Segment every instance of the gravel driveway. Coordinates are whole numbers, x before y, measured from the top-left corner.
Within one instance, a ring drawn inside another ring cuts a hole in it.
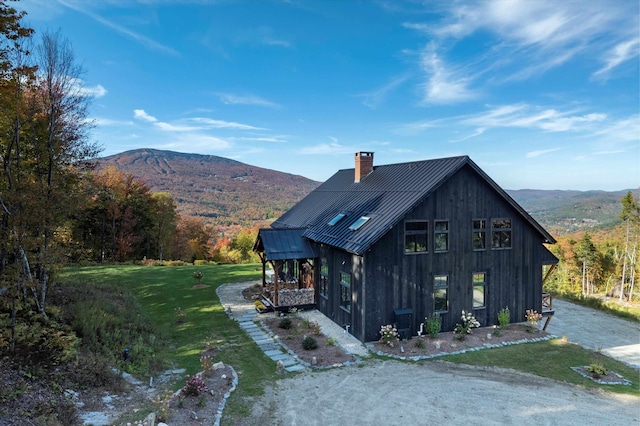
[[[496,425],[534,424],[539,425],[631,425],[640,422],[640,398],[624,395],[592,391],[527,374],[500,369],[463,366],[440,362],[416,364],[396,361],[368,361],[365,367],[352,367],[314,373],[305,373],[289,379],[278,381],[274,388],[267,388],[265,396],[255,401],[252,419],[248,419],[243,425],[317,426],[346,425],[433,425],[437,424]]]
[[[417,364],[397,361],[377,361],[369,359],[365,365],[302,373],[290,378],[280,380],[265,389],[265,395],[254,400],[252,417],[241,420],[242,425],[317,426],[346,425],[420,425],[441,424],[496,425],[533,423],[539,425],[623,425],[640,424],[640,398],[585,389],[524,373],[509,370],[459,365],[438,361]],[[546,331],[559,336],[567,336],[570,341],[592,349],[601,349],[608,354],[631,364],[640,359],[640,336],[637,323],[626,321],[598,311],[563,301],[554,301],[555,315]],[[218,292],[223,305],[234,308],[236,312],[245,308],[238,285],[230,285]]]

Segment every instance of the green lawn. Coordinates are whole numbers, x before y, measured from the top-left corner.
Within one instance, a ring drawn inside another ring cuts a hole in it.
[[[530,373],[556,380],[589,388],[596,388],[618,393],[625,393],[640,396],[640,371],[632,368],[623,363],[597,352],[588,350],[560,339],[554,339],[546,341],[516,345],[493,349],[488,349],[443,357],[439,359],[456,363],[507,368]],[[632,382],[631,386],[621,385],[600,385],[574,372],[570,367],[587,366],[593,363],[604,365],[608,370],[616,372]]]
[[[144,312],[149,315],[153,323],[171,343],[164,356],[181,368],[187,368],[187,374],[193,374],[200,370],[200,352],[209,345],[219,348],[220,352],[214,357],[214,361],[222,361],[234,367],[241,379],[224,413],[243,415],[250,409],[243,404],[244,397],[259,395],[263,392],[265,382],[275,378],[275,363],[265,355],[235,321],[228,318],[217,297],[215,289],[225,283],[258,280],[261,274],[259,264],[246,265],[214,265],[192,266],[132,266],[128,265],[77,267],[71,267],[64,270],[63,277],[91,285],[96,282],[117,289],[130,290],[138,300]],[[186,313],[182,323],[178,323],[177,307]],[[195,271],[201,271],[204,277],[198,282],[192,277]],[[200,283],[206,288],[193,288]]]

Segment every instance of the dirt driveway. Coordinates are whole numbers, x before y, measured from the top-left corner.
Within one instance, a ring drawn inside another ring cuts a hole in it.
[[[508,370],[462,366],[441,362],[418,364],[393,361],[370,361],[363,367],[350,367],[321,372],[310,372],[277,382],[275,386],[266,389],[265,396],[255,401],[252,418],[242,422],[243,425],[311,426],[316,425],[430,425],[434,424],[497,425],[527,424],[548,425],[630,425],[640,423],[640,398],[587,390],[531,375]]]

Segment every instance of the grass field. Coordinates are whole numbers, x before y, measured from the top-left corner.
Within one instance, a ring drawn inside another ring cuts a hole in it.
[[[260,266],[250,265],[163,266],[108,266],[74,267],[65,269],[63,276],[85,286],[98,285],[125,293],[129,292],[137,299],[142,311],[150,320],[168,344],[161,355],[174,365],[188,369],[186,374],[192,374],[200,370],[199,355],[208,345],[220,349],[213,361],[222,361],[234,367],[239,374],[240,382],[225,410],[225,419],[238,419],[251,413],[246,398],[262,395],[266,383],[276,381],[275,363],[265,356],[236,322],[227,317],[217,297],[215,289],[224,283],[254,281],[260,278]],[[468,364],[509,368],[589,388],[598,388],[613,392],[629,393],[640,396],[640,379],[638,371],[603,355],[560,340],[555,340],[473,352],[440,358],[451,362]],[[571,366],[588,365],[592,363],[599,363],[632,381],[632,386],[606,386],[598,385],[572,371]],[[199,282],[193,278],[193,272],[201,272],[203,276]]]
[[[221,361],[234,367],[240,378],[238,387],[224,413],[241,416],[248,413],[249,408],[243,403],[244,397],[260,395],[264,388],[264,382],[275,379],[275,363],[266,356],[240,328],[236,322],[229,319],[219,302],[215,289],[225,283],[257,280],[260,276],[260,265],[248,265],[163,266],[130,266],[126,265],[79,267],[65,268],[63,277],[90,285],[95,282],[117,290],[131,291],[160,334],[171,343],[161,355],[178,367],[186,368],[188,375],[200,371],[200,354],[208,345],[216,347],[221,351],[214,358],[214,362]],[[195,271],[203,273],[203,278],[197,282],[193,277]],[[184,317],[176,315],[178,307],[184,313]]]

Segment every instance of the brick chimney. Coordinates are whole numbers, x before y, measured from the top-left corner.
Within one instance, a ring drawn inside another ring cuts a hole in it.
[[[355,155],[355,182],[359,182],[370,173],[373,171],[373,152],[356,152]]]

